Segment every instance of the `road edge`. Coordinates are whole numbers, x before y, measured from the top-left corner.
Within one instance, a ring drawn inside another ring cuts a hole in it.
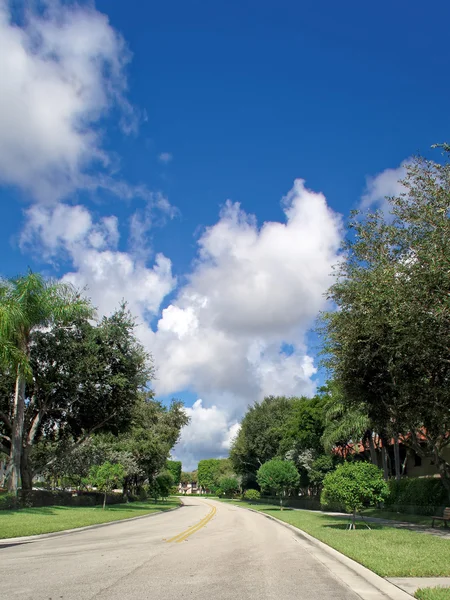
[[[293,532],[302,543],[301,545],[350,589],[364,600],[379,600],[383,599],[396,600],[411,600],[412,596],[400,588],[359,563],[343,554],[300,529],[273,516],[251,508],[238,506],[244,509],[260,515],[281,525]],[[374,596],[374,587],[379,593]]]
[[[0,551],[3,546],[9,546],[13,544],[26,543],[72,534],[79,532],[96,529],[120,523],[128,522],[157,516],[178,510],[184,506],[183,502],[181,501],[179,506],[164,510],[159,510],[143,515],[121,519],[104,523],[100,523],[61,531],[11,538],[0,538]]]

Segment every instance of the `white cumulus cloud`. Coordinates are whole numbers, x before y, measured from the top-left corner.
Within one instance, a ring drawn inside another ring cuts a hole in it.
[[[364,210],[369,209],[379,209],[386,213],[390,213],[390,206],[386,198],[396,196],[402,193],[405,189],[401,182],[404,178],[406,174],[406,167],[410,160],[404,160],[398,168],[388,168],[374,176],[366,178],[366,189],[361,200],[360,209]]]
[[[131,56],[123,39],[110,25],[107,17],[99,12],[91,5],[68,4],[58,0],[44,0],[39,10],[32,10],[28,2],[19,23],[13,19],[12,4],[6,0],[0,0],[0,183],[18,186],[36,200],[51,203],[80,189],[93,189],[104,186],[119,194],[127,196],[134,193],[126,183],[115,182],[108,174],[111,158],[103,147],[101,132],[102,119],[114,108],[118,111],[118,117],[126,133],[136,128],[136,114],[126,99],[127,82],[124,69]],[[89,170],[94,164],[101,174],[94,176]]]
[[[185,409],[191,420],[190,424],[182,430],[180,440],[174,449],[173,454],[174,458],[183,462],[183,470],[192,470],[196,468],[199,460],[206,457],[211,458],[221,458],[227,456],[231,444],[239,430],[239,424],[235,422],[230,424],[224,411],[214,405],[204,408],[202,399],[198,399],[191,407]]]
[[[26,222],[21,239],[22,248],[40,252],[41,256],[50,262],[64,257],[71,262],[73,270],[64,275],[63,280],[71,282],[78,288],[86,288],[100,315],[109,314],[125,299],[128,303],[131,311],[137,318],[144,333],[148,329],[147,320],[158,313],[162,302],[166,295],[174,289],[176,281],[172,274],[171,261],[162,254],[156,254],[153,264],[150,268],[141,258],[141,253],[118,251],[117,246],[119,241],[118,220],[114,215],[95,219],[85,206],[71,206],[61,203],[53,206],[34,205],[26,211]]]

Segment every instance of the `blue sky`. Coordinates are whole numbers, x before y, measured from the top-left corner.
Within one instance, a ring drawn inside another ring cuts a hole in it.
[[[154,355],[158,368],[157,393],[161,398],[182,397],[193,419],[174,453],[191,469],[200,457],[224,455],[247,405],[266,394],[313,394],[317,380],[316,339],[309,333],[329,282],[329,272],[337,257],[343,221],[353,207],[382,204],[383,195],[398,192],[403,160],[418,152],[432,157],[431,144],[448,140],[449,54],[447,39],[450,5],[440,0],[429,10],[420,2],[311,2],[143,3],[136,0],[74,4],[54,1],[41,3],[38,13],[27,4],[0,0],[0,117],[0,229],[1,275],[11,276],[29,267],[86,287],[101,312],[110,312],[124,296],[139,319],[141,340]]]

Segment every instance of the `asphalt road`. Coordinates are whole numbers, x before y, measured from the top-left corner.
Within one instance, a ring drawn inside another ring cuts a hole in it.
[[[196,600],[358,600],[358,596],[299,544],[294,534],[280,525],[252,512],[216,501],[188,498],[181,509],[156,516],[14,545],[5,540],[0,546],[0,599],[5,600],[19,599],[24,600],[175,600],[192,598]]]

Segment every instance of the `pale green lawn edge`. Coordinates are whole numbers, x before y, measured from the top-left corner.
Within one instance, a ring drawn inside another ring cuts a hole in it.
[[[272,505],[253,504],[237,501],[230,501],[238,506],[251,508],[263,512],[292,525],[321,541],[383,577],[417,577],[450,576],[450,541],[429,534],[394,528],[387,525],[370,524],[373,530],[367,530],[361,522],[356,531],[345,531],[346,518],[329,516],[314,511],[298,510],[280,510]]]
[[[435,587],[433,588],[423,588],[416,591],[414,597],[420,600],[450,600],[450,588]]]
[[[126,504],[113,505],[103,510],[101,506],[91,507],[71,507],[55,506],[36,508],[27,508],[11,511],[0,511],[0,539],[7,539],[17,537],[25,537],[36,535],[61,532],[88,526],[105,524],[148,515],[154,513],[162,512],[179,507],[182,503],[177,499],[171,499],[164,502],[138,502]]]

